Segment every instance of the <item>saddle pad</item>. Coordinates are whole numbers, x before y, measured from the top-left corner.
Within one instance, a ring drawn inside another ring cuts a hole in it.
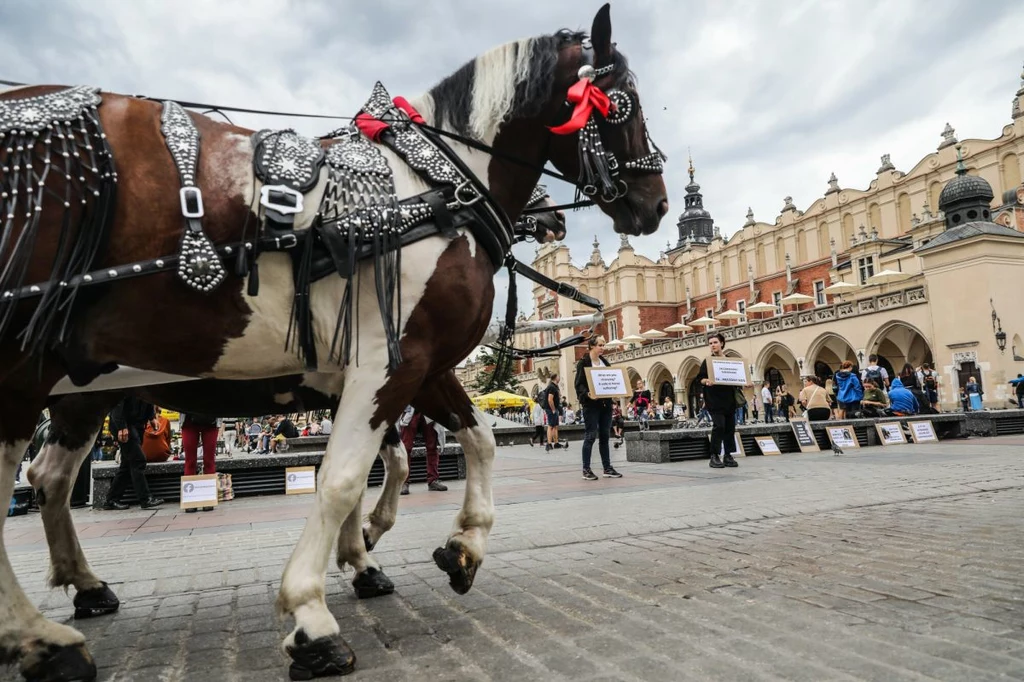
[[[67,122],[79,118],[85,110],[98,106],[101,102],[98,88],[86,86],[78,86],[57,91],[52,93],[19,99],[0,100],[0,133],[40,131],[58,122]]]

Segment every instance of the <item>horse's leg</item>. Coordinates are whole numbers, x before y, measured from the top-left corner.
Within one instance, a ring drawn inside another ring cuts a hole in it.
[[[19,662],[22,675],[33,682],[95,680],[96,667],[85,646],[85,637],[75,629],[49,621],[33,606],[19,585],[9,562],[5,546],[0,542],[0,664]],[[0,499],[9,500],[13,493],[15,471],[27,448],[37,417],[43,406],[43,401],[28,399],[11,391],[0,391]],[[0,515],[0,537],[6,520],[6,515]]]
[[[362,547],[358,511],[354,519],[348,519],[361,498],[369,472],[385,431],[398,417],[403,404],[384,405],[386,396],[415,393],[422,381],[423,372],[415,372],[407,362],[390,376],[385,375],[386,359],[366,352],[358,366],[350,365],[346,370],[345,383],[338,413],[339,423],[329,439],[318,478],[316,499],[301,536],[286,566],[277,603],[278,611],[295,617],[295,626],[284,642],[284,648],[293,660],[290,672],[293,679],[307,679],[329,675],[347,674],[354,669],[355,656],[339,634],[340,628],[327,608],[324,597],[326,573],[330,552],[344,519],[348,534],[357,536]]]
[[[66,395],[50,407],[51,423],[46,443],[28,470],[28,479],[34,489],[50,551],[51,567],[50,584],[55,587],[75,586],[76,590],[74,601],[76,618],[85,618],[112,613],[118,609],[120,602],[110,588],[92,572],[79,544],[69,508],[71,490],[82,463],[89,454],[105,415],[117,400],[120,394],[93,394]]]
[[[433,557],[438,567],[448,573],[452,589],[461,595],[468,592],[486,552],[487,539],[493,523],[494,509],[491,481],[496,442],[485,414],[474,407],[452,371],[439,377],[432,385],[431,394],[422,396],[421,406],[424,412],[453,431],[464,452],[467,475],[463,505],[455,520],[453,530],[445,545],[435,550]]]
[[[368,516],[368,524],[360,529],[362,499],[353,509],[343,523],[339,534],[336,552],[338,568],[344,570],[346,563],[356,569],[352,584],[358,598],[365,599],[394,593],[394,584],[384,573],[377,562],[368,553],[383,534],[394,525],[401,486],[408,472],[407,457],[393,426],[386,433],[379,453],[384,461],[386,474],[382,490],[374,509]]]

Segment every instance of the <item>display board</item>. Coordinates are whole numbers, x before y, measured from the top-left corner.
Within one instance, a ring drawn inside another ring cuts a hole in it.
[[[184,510],[205,507],[216,507],[218,503],[218,478],[216,474],[203,475],[182,476],[180,480],[180,508]]]
[[[316,471],[314,466],[307,466],[303,467],[290,467],[285,469],[286,494],[307,494],[316,492]]]
[[[925,421],[908,421],[908,425],[910,429],[912,438],[915,443],[930,442],[937,442],[938,438],[931,420]]]
[[[842,448],[860,448],[859,442],[852,426],[847,425],[845,426],[830,426],[826,428],[830,440],[834,446],[838,446]]]
[[[754,440],[763,455],[782,455],[781,451],[773,436],[755,436]]]
[[[714,357],[709,359],[710,365],[709,371],[712,379],[715,384],[722,385],[747,386],[748,382],[746,370],[746,364],[743,359],[733,358],[722,358]]]
[[[877,423],[875,426],[880,442],[884,446],[902,444],[906,444],[907,442],[902,426],[899,422],[887,422],[883,423]]]
[[[790,424],[792,429],[798,446],[801,452],[819,452],[820,448],[810,424],[806,418],[790,418]]]
[[[606,367],[584,367],[590,397],[594,399],[603,398],[616,398],[632,396],[632,392],[629,388],[628,379],[625,369]]]

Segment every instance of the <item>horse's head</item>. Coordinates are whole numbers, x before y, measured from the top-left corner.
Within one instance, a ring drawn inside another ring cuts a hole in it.
[[[664,156],[651,139],[646,126],[635,80],[625,58],[612,41],[609,5],[603,5],[594,19],[590,36],[564,31],[556,35],[560,39],[551,104],[559,125],[553,125],[549,159],[561,172],[576,180],[579,191],[588,196],[613,219],[616,232],[639,235],[653,233],[668,210],[667,191],[661,175]]]

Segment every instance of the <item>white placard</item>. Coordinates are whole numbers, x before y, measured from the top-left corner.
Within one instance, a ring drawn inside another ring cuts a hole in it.
[[[757,444],[763,455],[780,455],[782,454],[780,449],[774,438],[770,436],[763,437],[755,436],[754,440]]]
[[[218,505],[217,474],[210,475],[190,476],[181,476],[180,491],[180,508],[185,509]]]
[[[846,426],[841,427],[828,427],[828,433],[833,445],[841,447],[859,447],[859,444],[853,431],[852,427]]]
[[[938,441],[938,439],[931,421],[915,421],[907,423],[911,430],[912,437],[915,443],[928,442],[933,442]]]
[[[745,361],[741,359],[711,358],[711,377],[715,384],[742,386],[746,386],[748,382],[747,379]]]
[[[306,467],[294,467],[286,468],[286,494],[298,494],[315,493],[316,489],[316,472],[313,466]]]
[[[601,398],[627,397],[633,394],[629,388],[625,370],[620,368],[599,368],[591,367],[584,369],[590,392],[590,397],[594,399]]]
[[[900,423],[896,422],[890,423],[880,423],[875,425],[882,445],[904,444],[907,442]]]

